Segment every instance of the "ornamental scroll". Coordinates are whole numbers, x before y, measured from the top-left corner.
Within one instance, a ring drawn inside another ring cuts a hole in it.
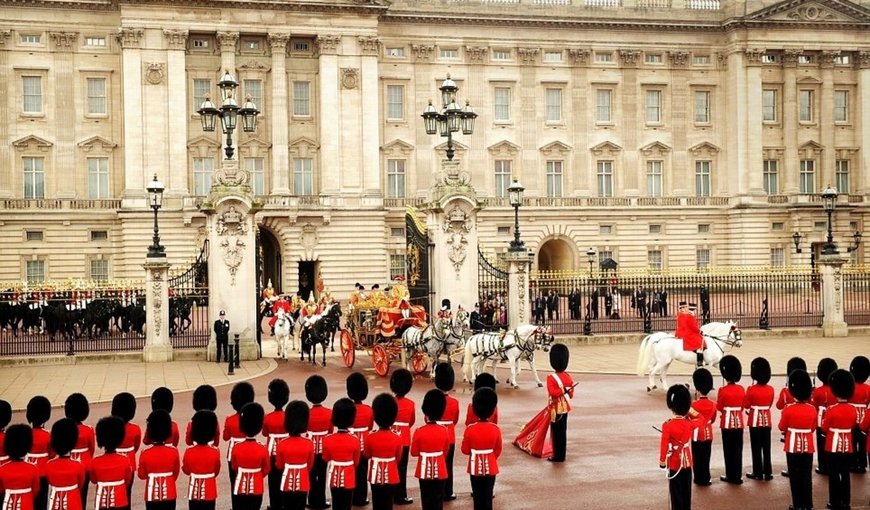
[[[527,308],[526,299],[526,291],[527,287],[526,282],[526,272],[527,266],[524,262],[518,265],[518,292],[517,290],[518,298],[518,307],[517,314],[518,324],[526,324],[526,312]]]
[[[235,285],[236,274],[243,260],[246,243],[244,238],[248,232],[247,218],[236,210],[235,206],[231,205],[226,211],[218,215],[215,230],[217,234],[221,239],[219,244],[221,248],[223,260],[230,274],[231,280],[231,285]]]
[[[452,264],[456,273],[459,278],[461,268],[467,256],[468,240],[466,236],[474,226],[472,221],[467,212],[458,205],[454,205],[445,215],[445,219],[442,228],[447,235],[448,253],[448,257]]]
[[[162,271],[159,269],[152,269],[152,295],[154,320],[155,330],[159,333],[162,327],[162,313],[163,301],[162,303],[163,288]]]

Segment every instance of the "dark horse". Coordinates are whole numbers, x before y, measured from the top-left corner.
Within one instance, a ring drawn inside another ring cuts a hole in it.
[[[316,345],[321,344],[323,353],[322,358],[322,366],[326,367],[326,348],[330,343],[335,334],[339,328],[341,312],[340,305],[334,301],[323,315],[308,326],[303,328],[301,336],[301,341],[302,347],[300,360],[304,360],[305,354],[307,351],[310,363],[316,364]]]

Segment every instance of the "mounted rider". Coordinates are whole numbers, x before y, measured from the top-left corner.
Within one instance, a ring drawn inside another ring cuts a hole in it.
[[[679,309],[677,317],[677,326],[674,336],[683,340],[683,350],[696,352],[697,356],[697,366],[702,367],[704,363],[703,353],[704,349],[704,341],[695,313],[697,306],[695,303],[687,303],[682,300],[679,304]]]
[[[274,336],[274,328],[279,316],[279,312],[283,311],[284,314],[289,316],[292,312],[292,308],[293,308],[288,295],[283,295],[273,302],[271,309],[272,313],[272,316],[268,322]]]
[[[450,300],[445,298],[446,299],[442,299],[442,305],[437,314],[437,318],[441,319],[445,319],[449,321],[452,317],[451,305]]]
[[[261,313],[265,313],[267,311],[271,311],[274,302],[278,300],[278,296],[275,291],[273,287],[271,279],[269,279],[266,286],[263,290],[261,295],[262,299],[260,306]]]

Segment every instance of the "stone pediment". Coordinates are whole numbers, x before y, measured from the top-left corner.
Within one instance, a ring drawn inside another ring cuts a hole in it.
[[[555,157],[563,156],[569,153],[572,149],[570,146],[560,141],[554,141],[550,143],[543,146],[539,149],[543,154]]]
[[[520,151],[520,146],[511,142],[506,140],[495,143],[486,149],[495,157],[501,157],[506,158],[516,156]]]
[[[810,85],[819,85],[823,82],[817,78],[809,76],[807,76],[797,80],[798,85],[799,84]]]
[[[86,152],[92,152],[95,148],[104,152],[109,152],[118,146],[117,144],[106,139],[100,136],[94,136],[78,143],[78,146],[82,148]]]
[[[594,146],[589,149],[594,155],[599,156],[614,156],[622,151],[622,147],[619,146],[614,143],[609,141],[605,141]]]
[[[712,143],[706,142],[702,142],[688,149],[696,157],[711,157],[719,153],[720,149]]]
[[[311,157],[316,153],[319,148],[319,146],[316,141],[307,137],[300,137],[289,143],[289,150],[292,155],[303,158]]]
[[[388,157],[393,156],[409,156],[413,151],[415,147],[411,144],[399,139],[395,139],[385,144],[381,147],[381,151]]]
[[[824,23],[870,23],[870,10],[857,4],[844,0],[784,0],[748,15],[745,20],[768,22],[801,22]]]
[[[663,143],[658,141],[655,141],[641,148],[640,151],[643,155],[647,157],[652,156],[662,156],[671,152],[672,148]]]
[[[454,151],[459,152],[468,150],[468,146],[461,143],[453,139],[453,145]],[[447,143],[445,142],[435,146],[435,150],[440,151],[447,151]]]
[[[247,157],[261,157],[266,154],[272,145],[267,142],[255,137],[252,137],[239,144],[239,150],[241,154]]]
[[[270,148],[272,143],[267,142],[255,137],[252,137],[239,144],[240,147],[253,147],[255,146],[261,148]]]
[[[12,142],[13,146],[20,151],[29,150],[37,150],[44,152],[53,146],[53,143],[37,136],[33,135],[29,135]]]
[[[206,146],[207,147],[211,147],[220,148],[220,144],[212,138],[203,135],[189,140],[187,146],[189,148]]]

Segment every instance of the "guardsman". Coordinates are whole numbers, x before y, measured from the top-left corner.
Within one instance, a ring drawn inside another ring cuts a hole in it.
[[[214,510],[217,497],[217,479],[221,466],[220,452],[217,447],[211,444],[218,431],[218,420],[213,411],[204,409],[196,412],[192,418],[190,428],[192,444],[185,450],[181,467],[184,473],[189,476],[187,495],[189,510]]]
[[[275,465],[280,473],[280,487],[282,494],[283,510],[304,510],[306,506],[306,501],[310,487],[310,469],[314,461],[314,445],[311,440],[305,437],[310,415],[308,406],[305,402],[296,400],[289,403],[286,408],[284,426],[290,436],[279,443],[275,460]]]
[[[826,450],[828,462],[828,479],[829,495],[828,506],[834,510],[846,510],[850,508],[851,493],[850,488],[850,471],[854,458],[854,450],[852,442],[852,431],[857,422],[857,410],[847,402],[853,396],[855,388],[855,381],[849,370],[839,369],[832,372],[828,380],[832,392],[836,399],[836,403],[828,407],[821,425],[825,435],[824,449]]]
[[[132,422],[135,416],[136,410],[136,401],[134,396],[127,392],[123,392],[116,395],[113,399],[111,409],[111,414],[122,419],[125,427],[121,443],[116,450],[119,453],[126,456],[130,464],[131,472],[135,474],[136,468],[136,456],[141,444],[141,429],[139,425]],[[131,502],[131,493],[133,480],[131,475],[130,483],[127,486],[127,501]]]
[[[81,486],[86,483],[85,476],[85,469],[82,463],[70,458],[70,453],[78,439],[78,425],[73,419],[63,418],[54,423],[51,432],[51,445],[56,457],[47,463],[45,469],[48,486],[48,499],[47,510],[82,510],[81,497]]]
[[[306,380],[305,387],[306,398],[312,405],[310,410],[307,434],[314,444],[314,461],[310,470],[310,488],[308,496],[308,506],[315,509],[324,509],[329,507],[326,501],[326,477],[327,465],[323,458],[323,440],[332,430],[331,410],[322,405],[328,395],[328,387],[324,377],[317,375],[313,375]]]
[[[414,475],[419,479],[421,503],[422,510],[441,510],[443,506],[444,484],[447,477],[447,468],[445,458],[449,449],[449,433],[446,427],[437,423],[442,418],[446,405],[446,397],[440,389],[428,390],[421,405],[421,409],[425,417],[425,424],[414,431],[411,443],[411,456],[419,457]]]
[[[569,361],[570,352],[565,344],[555,344],[550,351],[549,357],[551,366],[555,371],[547,377],[548,405],[550,412],[550,426],[553,454],[547,460],[551,462],[564,462],[566,458],[567,434],[567,422],[568,414],[571,410],[569,399],[573,399],[575,384],[572,378],[566,371]]]
[[[710,470],[711,447],[713,438],[713,424],[717,416],[716,402],[709,399],[708,394],[713,388],[713,376],[707,368],[699,368],[694,371],[692,378],[697,398],[692,402],[691,406],[704,420],[702,425],[693,430],[691,449],[693,461],[693,480],[696,485],[703,486],[708,486],[712,485]]]
[[[368,458],[364,453],[366,440],[374,425],[373,409],[369,405],[364,403],[369,391],[367,380],[361,372],[354,372],[346,378],[346,389],[348,397],[353,401],[356,409],[355,417],[352,425],[349,430],[357,439],[360,444],[360,458],[356,465],[355,484],[352,501],[353,506],[364,506],[369,503],[367,491],[367,479],[366,474],[368,466]]]
[[[10,422],[12,417],[12,410],[11,405],[8,401],[0,400],[0,466],[9,461],[9,457],[6,453],[3,445],[4,441],[6,428]]]
[[[793,357],[788,360],[786,370],[786,384],[780,391],[776,404],[776,408],[781,411],[790,405],[795,403],[796,401],[789,388],[788,377],[792,372],[799,369],[806,372],[807,368],[806,363],[801,357]],[[787,477],[789,476],[788,470],[781,470],[781,475]],[[782,435],[780,441],[784,441],[785,433],[781,431]]]
[[[667,405],[674,415],[662,424],[660,446],[659,467],[668,471],[669,489],[671,510],[691,510],[692,480],[692,458],[690,442],[694,432],[698,427],[703,427],[704,418],[696,411],[691,408],[691,396],[687,386],[677,384],[670,387],[666,396]]]
[[[494,485],[499,472],[498,459],[502,451],[502,435],[498,426],[489,420],[497,407],[497,394],[491,388],[483,387],[474,392],[471,404],[475,415],[480,420],[465,429],[461,445],[462,453],[469,456],[467,471],[470,477],[474,506],[474,510],[491,510]]]
[[[750,368],[750,374],[754,383],[747,389],[744,401],[744,408],[748,414],[748,422],[752,460],[752,471],[746,474],[747,478],[758,480],[772,480],[772,468],[770,456],[771,430],[772,425],[771,410],[774,399],[774,388],[768,384],[771,376],[771,368],[767,359],[759,357],[752,360]]]
[[[272,316],[268,322],[274,337],[274,331],[275,325],[279,317],[279,311],[283,311],[285,315],[290,315],[293,307],[288,295],[284,295],[277,299],[272,306]]]
[[[134,473],[128,456],[117,451],[125,436],[125,422],[117,416],[108,416],[98,421],[95,430],[97,445],[104,450],[104,454],[94,458],[91,464],[90,474],[90,480],[96,486],[95,495],[95,508],[99,510],[121,510],[130,508],[129,487],[132,482]]]
[[[739,360],[732,355],[725,355],[720,362],[719,366],[722,377],[727,381],[726,385],[719,388],[717,398],[717,410],[721,413],[720,426],[722,439],[725,469],[725,474],[720,476],[721,481],[734,484],[742,484],[742,464],[744,421],[743,416],[743,405],[746,391],[738,382],[742,375],[742,367]]]
[[[246,440],[246,436],[240,425],[240,417],[241,409],[249,403],[254,402],[255,396],[255,392],[253,386],[247,382],[240,382],[235,385],[231,391],[230,399],[231,407],[234,409],[235,413],[227,417],[224,422],[222,438],[228,443],[226,457],[228,462],[231,460],[234,447]],[[231,487],[235,485],[237,470],[229,469],[229,476],[231,483]]]
[[[442,300],[441,308],[438,311],[436,316],[440,319],[448,319],[448,320],[452,317],[451,304],[450,300],[446,298]]]
[[[34,498],[36,509],[41,510],[46,508],[47,496],[47,481],[45,477],[45,467],[52,454],[50,447],[50,433],[44,428],[51,416],[51,403],[45,396],[35,396],[28,402],[26,410],[26,418],[32,429],[32,445],[26,457],[26,461],[36,466],[39,471],[41,490]]]
[[[84,470],[85,478],[84,483],[80,485],[81,493],[81,507],[86,508],[89,480],[88,473],[96,448],[95,434],[93,428],[83,423],[89,417],[89,403],[86,397],[80,393],[73,393],[67,397],[64,406],[65,416],[73,420],[77,425],[77,440],[70,452],[70,458],[81,463]]]
[[[809,510],[813,508],[812,485],[812,470],[814,446],[813,432],[816,428],[816,408],[809,402],[812,390],[812,383],[807,372],[802,369],[796,369],[788,374],[788,386],[789,392],[794,398],[795,402],[785,407],[782,411],[778,427],[785,435],[784,443],[792,501],[791,508],[795,510]]]
[[[40,490],[40,474],[36,466],[26,462],[25,458],[33,443],[32,427],[22,424],[11,425],[6,431],[3,440],[3,447],[8,459],[4,464],[0,465],[0,486],[4,488],[3,510],[34,510],[34,499]]]
[[[403,448],[401,457],[398,464],[398,473],[399,481],[396,488],[393,501],[397,505],[407,505],[414,501],[407,496],[407,469],[409,458],[411,439],[411,427],[415,426],[416,414],[416,408],[415,403],[405,396],[410,392],[413,385],[413,375],[406,369],[399,369],[393,372],[390,381],[390,388],[395,396],[398,408],[396,419],[391,430],[401,437]]]
[[[857,423],[853,431],[853,440],[855,452],[855,460],[852,466],[852,472],[862,474],[866,472],[868,458],[866,446],[867,438],[864,432],[860,429],[860,425],[864,419],[868,406],[870,406],[870,386],[866,382],[870,373],[870,360],[865,356],[859,356],[854,357],[850,365],[850,370],[855,380],[855,390],[851,399],[849,399],[849,403],[854,406],[857,412]]]
[[[170,416],[174,407],[174,396],[171,390],[166,387],[158,387],[152,392],[151,399],[151,405],[152,411],[163,410],[167,412]],[[180,441],[178,424],[173,420],[171,420],[171,433],[169,438],[166,442],[176,448]],[[143,439],[143,444],[150,445],[154,442],[149,436],[146,426],[146,432]]]
[[[277,377],[268,384],[268,402],[273,405],[274,410],[266,415],[263,422],[263,435],[266,439],[266,446],[270,459],[270,469],[268,477],[269,508],[279,510],[282,504],[282,497],[280,483],[282,473],[277,469],[275,464],[278,444],[289,436],[285,426],[285,413],[284,408],[289,401],[290,391],[286,381]]]
[[[356,467],[360,459],[360,446],[359,441],[349,430],[354,422],[356,411],[356,405],[349,398],[341,398],[333,405],[331,419],[335,432],[323,439],[323,460],[328,463],[327,478],[332,498],[332,509],[337,510],[351,510],[353,493],[356,485]]]
[[[475,379],[473,386],[475,392],[481,388],[489,388],[495,391],[496,389],[496,381],[494,376],[487,372],[481,372]],[[465,425],[468,426],[481,420],[475,413],[472,403],[469,403],[467,407]],[[486,420],[494,424],[498,424],[498,409],[496,405],[491,416]]]
[[[278,298],[272,284],[271,279],[267,280],[267,285],[262,292],[261,311],[267,310],[271,309],[272,303]]]
[[[457,499],[453,489],[453,471],[456,438],[455,433],[455,427],[459,420],[459,404],[458,400],[449,394],[454,389],[455,381],[455,373],[451,363],[441,362],[435,368],[435,386],[445,394],[446,402],[446,406],[443,415],[436,423],[447,428],[450,441],[449,448],[445,459],[447,471],[447,475],[444,486],[444,501],[451,501]]]
[[[146,425],[146,436],[152,439],[151,446],[142,451],[138,465],[138,477],[145,481],[144,495],[146,510],[174,510],[176,506],[177,492],[177,479],[180,472],[180,460],[178,450],[171,444],[172,424],[171,416],[165,409],[156,409],[149,414]]]
[[[693,303],[687,303],[683,300],[679,304],[675,336],[683,340],[683,350],[696,352],[697,358],[697,366],[702,367],[704,363],[703,352],[704,342],[695,313],[696,305]]]
[[[251,402],[244,405],[239,412],[239,426],[246,438],[236,445],[229,460],[229,469],[236,473],[232,489],[232,510],[259,510],[262,505],[264,486],[264,480],[270,471],[270,462],[268,452],[264,446],[255,439],[262,431],[264,411],[261,405],[255,402]]]
[[[192,406],[195,413],[204,410],[214,413],[217,408],[217,396],[215,388],[210,385],[205,384],[197,387],[192,394]],[[187,423],[185,438],[185,443],[188,447],[194,445],[195,440],[192,433],[193,423],[193,419]],[[220,427],[216,425],[213,439],[210,445],[215,447],[219,447],[220,435]]]
[[[811,397],[811,401],[817,410],[817,417],[816,440],[818,446],[817,451],[817,466],[815,470],[817,474],[827,475],[828,463],[824,446],[825,442],[824,432],[821,427],[827,408],[836,402],[836,398],[833,394],[829,385],[828,380],[830,376],[838,367],[836,361],[831,358],[822,358],[817,365],[816,378],[821,384],[821,386],[814,388]]]
[[[372,510],[392,510],[394,493],[399,481],[398,462],[402,455],[403,447],[401,435],[394,433],[391,429],[398,415],[398,405],[395,398],[391,394],[382,393],[373,399],[372,408],[375,422],[378,426],[378,430],[370,434],[365,443],[363,456],[368,459],[366,478],[371,485],[372,495]]]

